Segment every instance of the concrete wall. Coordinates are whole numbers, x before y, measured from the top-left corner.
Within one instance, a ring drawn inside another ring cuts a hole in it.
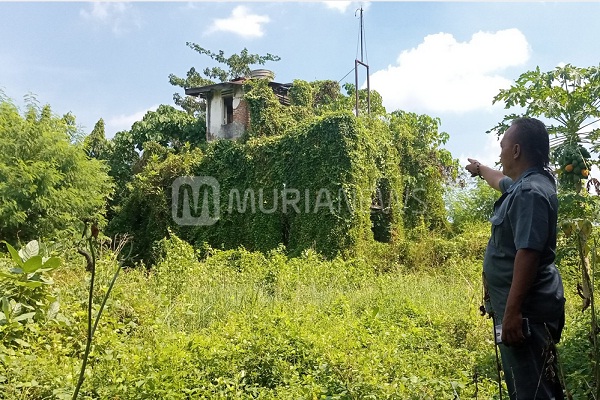
[[[207,141],[225,138],[226,139],[234,139],[239,137],[244,133],[248,126],[249,120],[249,111],[246,102],[242,100],[243,92],[241,85],[240,87],[234,87],[233,94],[233,122],[227,124],[223,97],[221,91],[214,91],[208,103],[207,112]]]

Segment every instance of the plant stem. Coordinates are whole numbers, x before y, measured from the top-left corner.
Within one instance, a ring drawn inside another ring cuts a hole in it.
[[[80,389],[85,378],[85,371],[91,347],[93,334],[92,323],[93,290],[94,286],[96,263],[94,248],[91,237],[87,239],[92,257],[92,263],[90,284],[88,302],[88,316],[87,320],[88,326],[86,348],[84,354],[80,373],[77,385],[73,394],[72,400],[76,400]]]
[[[600,399],[600,352],[598,346],[598,323],[595,308],[595,276],[596,254],[596,239],[594,239],[594,245],[591,260],[591,268],[592,266],[591,275],[590,295],[591,311],[591,332],[593,343],[593,349],[594,353],[593,355],[595,363],[594,366],[595,392],[595,399]]]
[[[85,371],[89,355],[91,348],[92,340],[108,298],[113,288],[121,269],[121,264],[119,263],[105,295],[104,296],[100,307],[92,327],[93,296],[93,292],[95,276],[96,257],[91,237],[88,241],[92,256],[91,269],[91,279],[88,303],[88,333],[86,347],[78,382],[73,395],[72,400],[76,400],[80,389],[85,378]]]
[[[92,329],[92,336],[93,336],[95,332],[102,313],[108,298],[110,294],[121,269],[121,265],[119,263],[115,272],[105,295],[102,302]]]

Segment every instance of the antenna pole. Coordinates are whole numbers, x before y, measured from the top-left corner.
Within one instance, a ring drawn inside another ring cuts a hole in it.
[[[360,12],[360,37],[361,57],[360,61],[355,59],[355,111],[357,118],[359,115],[359,97],[358,74],[358,68],[360,64],[366,68],[367,78],[367,114],[371,115],[370,114],[370,83],[369,68],[368,64],[364,63],[363,53],[364,49],[363,38],[364,29],[363,20],[363,9],[361,5]],[[356,17],[356,11],[355,14]]]
[[[364,62],[363,53],[364,46],[363,43],[363,33],[364,29],[363,20],[363,9],[361,5],[360,12],[360,38],[361,58],[360,62]]]

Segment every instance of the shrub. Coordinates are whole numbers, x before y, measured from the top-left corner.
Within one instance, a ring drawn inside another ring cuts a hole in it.
[[[24,116],[20,115],[18,109],[10,101],[0,98],[0,237],[14,244],[18,241],[28,241],[38,238],[54,238],[64,231],[77,227],[82,219],[95,219],[101,222],[106,200],[112,190],[112,184],[107,174],[107,168],[104,163],[87,157],[81,145],[77,143],[72,143],[75,127],[72,115],[59,118],[53,115],[49,106],[44,106],[40,111],[35,104],[29,104]]]

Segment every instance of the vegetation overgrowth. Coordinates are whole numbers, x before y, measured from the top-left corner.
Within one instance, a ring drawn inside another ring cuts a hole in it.
[[[457,181],[457,161],[442,147],[449,135],[438,130],[439,119],[398,110],[387,114],[378,93],[371,92],[370,116],[356,118],[351,113],[357,88],[328,81],[294,81],[288,108],[280,104],[264,80],[248,80],[244,87],[252,126],[239,141],[204,141],[204,104],[177,95],[173,98],[184,111],[163,105],[109,140],[105,136],[103,119],[85,139],[70,114],[60,117],[30,98],[23,114],[0,92],[0,234],[7,252],[0,254],[0,399],[124,399],[257,398],[422,399],[497,398],[498,388],[490,321],[479,316],[481,261],[489,233],[487,222],[496,195],[483,184],[465,185],[463,176]],[[600,75],[597,68],[579,69],[568,65],[545,74],[537,70],[523,74],[510,89],[501,91],[494,101],[525,107],[527,114],[559,121],[551,127],[561,203],[558,262],[567,290],[567,324],[558,350],[570,399],[600,399],[600,345],[595,303],[598,202],[591,189],[600,190],[600,182],[593,177],[599,129],[583,132],[599,116]],[[174,180],[191,175],[217,178],[221,191],[220,202],[204,193],[220,210],[220,218],[205,226],[185,226],[175,223],[181,204],[172,205]],[[205,79],[192,68],[185,79],[169,76],[172,84],[188,88],[190,82],[205,85],[249,71],[248,64],[279,60],[277,56],[243,53],[227,57],[191,44],[191,48],[229,67],[204,70]],[[263,211],[288,189],[295,195],[313,194],[313,202],[287,202],[297,207],[309,205],[312,212]],[[241,209],[247,189],[264,191],[257,213]],[[367,109],[367,91],[357,90],[361,113]],[[509,115],[494,129],[500,134],[514,115]],[[346,198],[318,198],[322,190]],[[92,226],[80,240],[81,226]],[[230,205],[234,191],[239,202]]]
[[[79,398],[127,399],[244,398],[341,398],[453,399],[458,398],[495,398],[497,389],[490,320],[480,316],[480,258],[488,231],[484,225],[473,225],[469,231],[451,240],[424,232],[418,237],[411,237],[407,246],[409,255],[390,257],[387,272],[377,271],[367,258],[327,260],[310,249],[298,257],[288,257],[282,247],[266,253],[205,248],[198,251],[174,235],[160,242],[158,262],[150,272],[139,268],[125,269],[114,287],[96,331],[85,379]],[[3,327],[0,345],[0,399],[69,399],[76,383],[82,356],[85,350],[87,289],[89,279],[84,258],[68,253],[64,262],[52,272],[54,283],[43,287],[44,293],[52,293],[59,304],[46,304],[45,315]],[[574,398],[586,398],[585,382],[590,375],[580,357],[590,344],[581,333],[584,321],[569,291],[568,323],[560,353]],[[120,256],[102,245],[99,249],[94,296],[95,312],[108,288]],[[0,259],[4,274],[13,263],[12,258]]]

